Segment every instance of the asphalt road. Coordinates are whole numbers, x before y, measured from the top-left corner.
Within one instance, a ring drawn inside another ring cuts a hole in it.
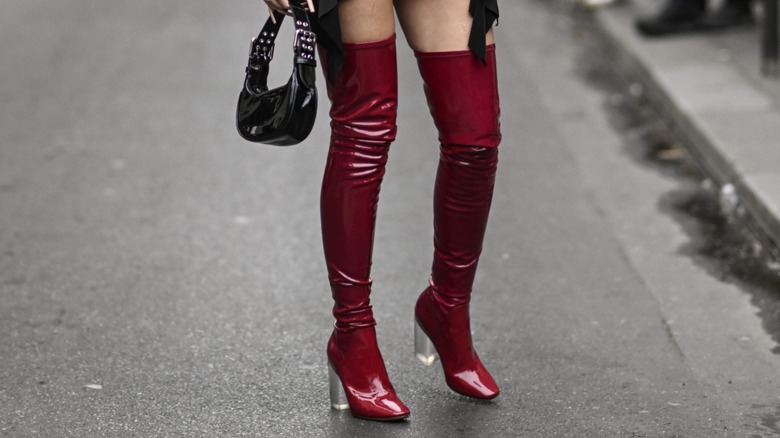
[[[598,80],[604,63],[561,1],[504,1],[497,35],[504,138],[493,212],[472,307],[475,344],[503,390],[492,403],[475,403],[449,392],[438,367],[424,368],[412,355],[412,313],[415,297],[425,285],[432,250],[430,197],[437,157],[436,134],[429,120],[413,56],[399,36],[400,134],[391,154],[380,205],[374,265],[374,304],[382,350],[396,389],[413,414],[401,425],[366,422],[328,409],[325,346],[332,322],[318,227],[318,190],[329,136],[324,92],[317,126],[307,142],[289,149],[244,143],[233,129],[234,108],[250,39],[264,17],[258,2],[44,0],[0,3],[0,406],[0,437],[346,436],[713,437],[780,435],[779,360],[771,316],[756,291],[720,275],[687,250],[700,224],[669,212],[669,199],[695,192],[699,184],[637,161],[628,150],[640,140],[642,127],[619,126],[621,95]],[[282,68],[273,73],[279,82],[287,72]]]

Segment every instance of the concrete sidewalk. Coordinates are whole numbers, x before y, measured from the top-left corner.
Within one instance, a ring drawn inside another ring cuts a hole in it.
[[[637,16],[650,14],[658,10],[659,2],[652,0],[635,0],[599,10],[594,14],[596,26],[607,41],[618,69],[642,84],[645,96],[664,116],[672,129],[683,141],[706,172],[720,188],[724,204],[745,216],[776,256],[780,251],[780,80],[762,76],[760,65],[760,26],[715,33],[695,34],[662,38],[643,38],[634,30],[634,20]]]

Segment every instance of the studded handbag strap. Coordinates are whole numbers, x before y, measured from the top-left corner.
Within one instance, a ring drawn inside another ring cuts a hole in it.
[[[273,58],[276,38],[285,17],[283,13],[273,11],[265,23],[259,34],[251,41],[248,63],[246,69],[246,88],[251,93],[259,93],[267,90],[267,79],[269,71],[269,65]],[[316,66],[315,54],[316,36],[311,27],[307,12],[299,6],[291,6],[295,30],[295,34],[293,46],[294,52],[294,63],[300,65]]]

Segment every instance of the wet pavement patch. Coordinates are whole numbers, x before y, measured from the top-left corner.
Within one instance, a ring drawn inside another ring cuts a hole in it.
[[[706,188],[706,183],[704,187],[692,187],[679,189],[665,195],[660,202],[661,210],[671,215],[692,239],[680,248],[680,253],[689,256],[712,276],[722,281],[738,285],[740,289],[750,294],[752,304],[757,307],[765,329],[778,345],[772,351],[780,355],[780,270],[778,264],[735,216],[726,214],[716,194]]]

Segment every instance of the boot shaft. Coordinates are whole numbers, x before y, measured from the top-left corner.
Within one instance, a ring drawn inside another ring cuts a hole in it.
[[[439,132],[440,156],[434,191],[434,255],[430,283],[436,292],[455,301],[467,301],[472,288],[491,206],[497,163],[497,147],[501,139],[499,118],[500,112],[497,84],[495,45],[487,46],[487,58],[484,64],[469,51],[426,53],[416,53],[430,112]]]
[[[396,134],[397,86],[395,36],[385,40],[362,44],[344,44],[344,62],[334,81],[328,83],[328,95],[331,101],[331,140],[321,192],[321,218],[323,245],[334,304],[333,313],[336,319],[336,328],[342,331],[375,325],[369,299],[371,288],[370,272],[377,204],[389,147]]]

